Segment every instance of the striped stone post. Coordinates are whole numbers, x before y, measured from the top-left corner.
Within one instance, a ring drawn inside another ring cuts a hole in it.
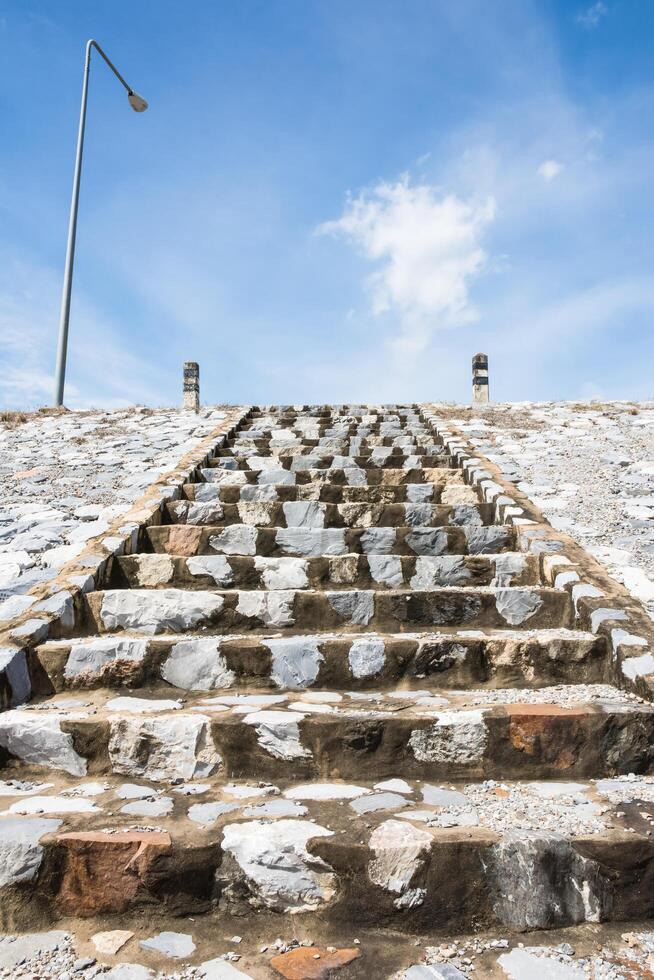
[[[487,404],[489,400],[488,355],[481,353],[476,353],[472,359],[472,377],[473,405],[478,405]]]
[[[184,362],[183,375],[183,409],[198,412],[200,407],[199,376],[199,367],[198,362]]]

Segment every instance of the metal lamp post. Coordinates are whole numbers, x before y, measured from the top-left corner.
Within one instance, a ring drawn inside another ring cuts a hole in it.
[[[86,114],[91,51],[94,47],[126,90],[130,106],[137,112],[144,112],[148,107],[148,103],[133,91],[96,41],[92,39],[87,42],[86,49],[80,114],[67,244],[58,343],[55,382],[55,405],[59,407],[63,402],[71,295],[80,184]]]

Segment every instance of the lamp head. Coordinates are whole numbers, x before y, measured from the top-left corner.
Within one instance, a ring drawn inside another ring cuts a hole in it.
[[[133,110],[139,113],[145,111],[148,107],[147,101],[131,90],[128,94],[128,100]]]

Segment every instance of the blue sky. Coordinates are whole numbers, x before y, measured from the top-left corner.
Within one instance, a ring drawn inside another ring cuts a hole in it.
[[[257,403],[469,399],[471,354],[489,352],[493,398],[654,398],[654,140],[653,3],[649,0],[455,0],[140,0],[0,0],[0,407],[33,407],[50,402],[84,45],[94,35],[151,108],[141,116],[131,112],[121,87],[97,57],[92,67],[72,313],[66,402],[72,407],[179,402],[182,360],[200,361],[203,400]]]

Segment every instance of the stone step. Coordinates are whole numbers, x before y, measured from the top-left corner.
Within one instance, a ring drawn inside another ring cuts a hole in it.
[[[170,523],[220,526],[247,525],[254,527],[300,528],[366,528],[375,527],[394,528],[399,527],[486,526],[495,523],[495,505],[490,503],[447,504],[421,503],[372,504],[362,503],[333,504],[310,500],[283,502],[266,500],[242,501],[237,504],[222,504],[216,501],[199,501],[177,500],[165,504],[166,516]]]
[[[347,430],[325,427],[323,433],[317,429],[305,430],[301,428],[275,429],[239,429],[236,434],[226,439],[222,446],[229,448],[236,446],[248,445],[260,449],[268,449],[275,453],[277,446],[298,445],[311,447],[335,445],[342,446],[361,445],[368,449],[376,447],[395,447],[420,444],[443,445],[428,429],[410,428],[391,433],[374,432],[368,427],[351,427]]]
[[[388,468],[412,469],[427,468],[453,468],[453,458],[447,455],[394,454],[382,459],[365,454],[352,456],[334,454],[289,456],[264,456],[254,454],[245,457],[225,456],[215,456],[209,462],[211,467],[260,471],[262,469],[283,468],[295,471],[310,469],[330,469],[357,468],[363,469]]]
[[[377,504],[420,503],[427,502],[449,504],[476,503],[479,497],[474,489],[464,483],[461,473],[431,483],[403,484],[396,486],[346,486],[321,482],[297,484],[293,483],[256,483],[245,480],[237,483],[226,481],[219,483],[188,483],[183,486],[184,499],[201,502],[217,501],[228,504],[236,504],[242,501],[300,501],[313,500],[333,504]],[[229,471],[211,470],[212,474],[226,472],[231,476],[234,472],[246,476],[245,471]],[[436,472],[448,473],[444,470]]]
[[[570,595],[565,591],[552,588],[520,587],[446,587],[426,589],[360,590],[213,590],[198,591],[174,588],[148,589],[110,589],[93,592],[84,596],[89,629],[104,633],[132,630],[156,633],[201,630],[217,635],[240,630],[293,627],[299,630],[333,630],[355,626],[393,632],[440,626],[457,626],[465,628],[501,628],[507,626],[525,626],[531,629],[573,626],[573,615]]]
[[[289,556],[318,557],[354,554],[439,556],[445,554],[492,554],[515,549],[516,531],[512,526],[495,525],[483,526],[468,526],[376,528],[265,528],[236,525],[225,527],[181,524],[173,525],[149,526],[145,531],[146,542],[154,552],[185,556],[212,554],[279,557]]]
[[[654,765],[654,707],[609,686],[573,685],[537,690],[412,691],[267,693],[192,695],[185,691],[183,701],[171,697],[170,686],[148,689],[144,697],[88,690],[76,697],[63,694],[0,714],[0,762],[14,760],[79,776],[111,773],[156,780],[200,779],[221,773],[244,779],[387,779],[401,773],[405,779],[453,780],[586,778],[651,772]]]
[[[402,685],[412,690],[433,682],[446,689],[468,685],[510,688],[579,683],[600,683],[608,680],[609,666],[605,639],[597,635],[568,629],[467,631],[452,629],[435,633],[397,634],[256,634],[209,637],[181,634],[149,636],[130,632],[47,642],[37,647],[30,669],[35,692],[45,695],[65,690],[95,687],[140,687],[163,681],[181,690],[201,691],[233,690],[265,685],[274,690],[357,690]]]
[[[440,484],[442,480],[448,480],[455,476],[457,481],[462,481],[462,471],[446,467],[432,468],[373,468],[350,467],[329,469],[290,470],[282,467],[256,470],[228,469],[222,467],[214,466],[199,469],[201,479],[207,483],[218,483],[229,486],[242,486],[250,484],[267,485],[333,485],[345,487],[383,487],[400,486],[408,484]]]
[[[119,557],[114,561],[111,586],[121,588],[150,588],[177,587],[199,590],[211,590],[217,586],[225,588],[277,590],[282,589],[382,589],[407,587],[418,589],[458,585],[507,587],[542,584],[539,556],[505,551],[499,555],[481,556],[447,555],[436,557],[418,557],[383,555],[352,555],[312,558],[285,557],[281,558],[212,555],[189,558],[148,553]]]
[[[273,438],[255,439],[241,436],[225,442],[218,452],[219,457],[239,457],[255,455],[277,457],[281,458],[308,455],[324,455],[329,454],[351,456],[369,456],[374,459],[386,459],[391,456],[404,457],[408,455],[443,455],[444,447],[430,442],[416,442],[409,437],[389,439],[389,445],[379,445],[371,444],[364,438],[355,439],[349,438],[325,437],[320,439],[294,438]]]
[[[654,892],[649,885],[654,869],[654,845],[637,810],[652,810],[654,787],[651,780],[579,782],[425,783],[396,777],[390,780],[248,783],[226,780],[161,787],[138,776],[138,782],[112,777],[82,781],[57,773],[33,773],[33,779],[0,783],[1,924],[12,932],[39,919],[52,923],[122,914],[138,929],[134,913],[192,915],[210,912],[215,934],[224,933],[230,916],[266,919],[266,914],[304,913],[310,930],[327,926],[393,928],[395,936],[496,927],[510,933],[602,921],[618,921],[654,915]],[[181,927],[193,932],[200,927],[194,918]],[[534,972],[511,977],[567,976]],[[425,975],[448,980],[454,973]]]

